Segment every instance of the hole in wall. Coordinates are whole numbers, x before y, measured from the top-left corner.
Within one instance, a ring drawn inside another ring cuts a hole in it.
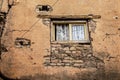
[[[36,12],[40,13],[41,12],[47,12],[52,11],[52,7],[49,5],[37,5],[36,8]]]
[[[25,47],[30,47],[31,45],[31,41],[29,39],[23,38],[16,38],[15,42],[15,46],[20,48]]]

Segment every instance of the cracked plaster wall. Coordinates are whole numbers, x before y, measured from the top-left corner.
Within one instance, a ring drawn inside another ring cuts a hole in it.
[[[109,76],[109,72],[120,73],[120,44],[120,29],[119,31],[120,25],[120,12],[119,7],[120,9],[120,4],[119,0],[91,0],[93,1],[87,0],[75,0],[77,1],[69,0],[71,1],[65,0],[59,0],[55,5],[56,0],[49,0],[51,1],[45,0],[35,0],[31,1],[27,0],[16,0],[18,1],[16,5],[12,7],[7,17],[7,21],[5,25],[5,30],[3,36],[2,41],[5,45],[8,51],[9,52],[6,52],[2,53],[1,68],[1,72],[6,76],[10,78],[21,78],[21,76],[30,76],[28,75],[34,76],[37,74],[42,74],[51,75],[55,74],[60,73],[63,71],[66,71],[68,75],[75,75],[76,73],[80,73],[82,69],[77,68],[65,67],[46,67],[42,64],[45,62],[44,56],[49,54],[46,50],[46,49],[50,49],[50,28],[42,23],[42,18],[38,19],[35,10],[36,5],[41,4],[48,4],[52,6],[54,10],[49,14],[56,15],[81,15],[96,14],[101,15],[101,19],[94,19],[95,23],[96,21],[96,26],[95,31],[91,32],[91,38],[93,39],[92,43],[92,47],[94,55],[98,57],[104,61],[105,65],[105,69],[106,75],[108,74]],[[35,24],[33,28],[22,37],[24,37],[31,40],[31,44],[32,43],[30,48],[16,48],[14,44],[14,42],[17,37],[21,37],[25,32],[25,31],[30,29],[30,27],[34,24]],[[6,5],[4,5],[3,10],[4,11],[8,8],[4,9]],[[118,17],[117,19],[114,17]],[[3,3],[6,4],[6,2]],[[91,29],[94,30],[94,28]]]

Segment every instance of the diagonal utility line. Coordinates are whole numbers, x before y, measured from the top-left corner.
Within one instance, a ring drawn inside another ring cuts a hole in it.
[[[28,30],[20,37],[24,37],[26,33],[27,34],[30,30],[31,32],[31,30],[35,25],[36,24],[37,24],[40,19],[40,17],[35,23],[34,22],[32,26],[31,24],[31,28],[30,26],[29,30]]]
[[[59,0],[55,0],[57,1],[51,6],[54,7]]]

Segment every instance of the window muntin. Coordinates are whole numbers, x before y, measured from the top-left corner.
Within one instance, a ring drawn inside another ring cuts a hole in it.
[[[88,29],[87,22],[85,21],[53,21],[51,27],[51,41],[54,42],[84,42],[82,43],[90,42],[89,39]]]

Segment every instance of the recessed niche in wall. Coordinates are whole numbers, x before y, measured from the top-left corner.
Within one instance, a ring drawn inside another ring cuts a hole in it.
[[[52,7],[49,5],[37,5],[36,8],[36,12],[43,15],[47,14],[52,11]]]
[[[30,47],[31,45],[31,41],[29,39],[23,38],[16,38],[15,42],[15,46],[20,48],[25,47]]]

